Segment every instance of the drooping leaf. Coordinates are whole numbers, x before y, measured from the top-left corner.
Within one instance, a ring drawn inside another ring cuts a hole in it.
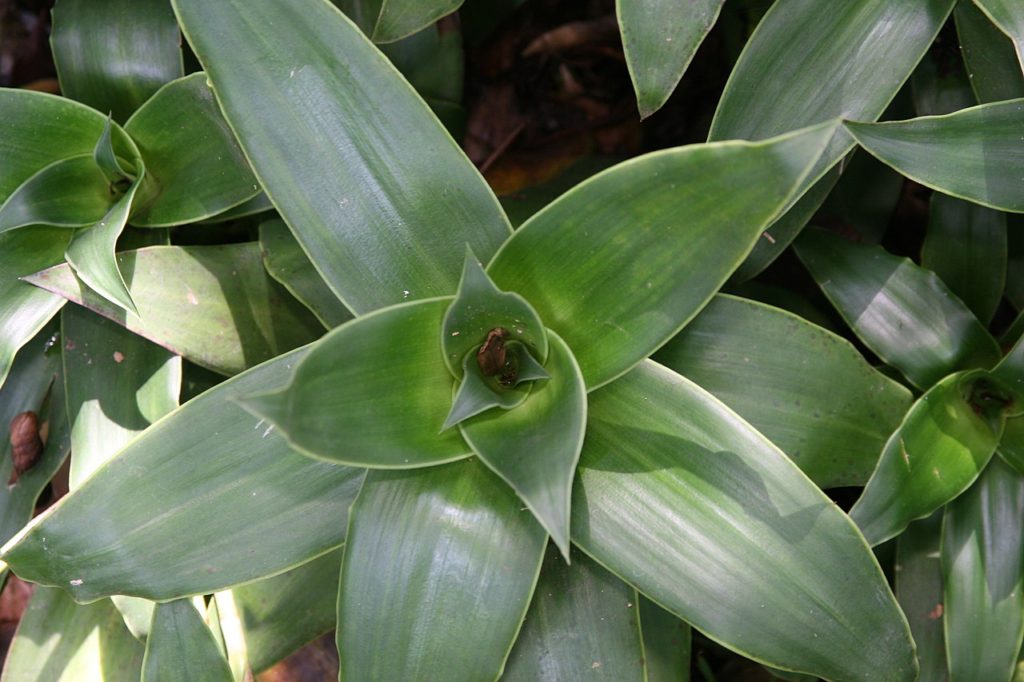
[[[87,605],[77,604],[62,590],[38,586],[35,591],[23,616],[6,657],[2,678],[22,682],[80,682],[84,680],[103,680],[107,682],[138,682],[141,673],[144,648],[126,629],[117,610],[106,600]]]
[[[342,552],[339,548],[282,574],[234,588],[232,593],[243,626],[249,661],[254,673],[268,668],[303,645],[335,627],[337,612],[337,598]]]
[[[1004,33],[1011,39],[1017,54],[1019,65],[1024,66],[1024,7],[1013,0],[973,0],[974,4]]]
[[[433,465],[471,456],[472,452],[455,430],[441,431],[449,407],[453,381],[442,360],[440,333],[442,318],[452,299],[442,298],[388,307],[358,318],[337,328],[316,344],[298,365],[287,386],[266,392],[285,383],[265,384],[240,400],[243,407],[274,425],[293,447],[306,454],[331,461],[376,468],[408,468]]]
[[[141,680],[145,682],[179,682],[183,680],[202,680],[212,682],[232,682],[233,678],[228,663],[220,651],[212,633],[190,599],[180,599],[157,605],[150,634],[147,640]]]
[[[276,218],[261,223],[259,227],[260,249],[267,272],[313,312],[328,330],[352,319],[352,314],[328,287],[305,254],[285,223]]]
[[[958,2],[954,14],[959,41],[964,63],[970,77],[970,82],[979,102],[986,103],[1024,97],[1024,79],[1013,43],[1003,34],[973,2]]]
[[[41,224],[64,227],[82,227],[94,224],[103,218],[117,198],[111,194],[109,181],[89,153],[62,159],[47,166],[28,179],[15,190],[0,207],[0,233],[27,226]]]
[[[66,496],[4,547],[3,559],[19,576],[37,583],[62,587],[82,602],[117,593],[159,600],[212,592],[288,570],[343,543],[347,510],[361,483],[363,471],[314,461],[291,451],[276,431],[248,415],[231,399],[286,380],[305,349],[282,356],[227,381],[182,406],[140,435],[74,492]],[[58,563],[50,559],[51,553],[63,557]]]
[[[506,485],[475,459],[417,471],[370,471],[352,510],[339,587],[337,643],[342,677],[355,680],[445,679],[454,682],[497,678],[502,668],[533,594],[546,543],[546,534]]]
[[[876,545],[897,535],[912,521],[925,517],[966,490],[977,477],[991,458],[1002,432],[1002,418],[982,415],[975,391],[983,388],[984,372],[970,371],[950,375],[931,388],[913,405],[900,426],[889,439],[874,471],[861,496],[849,513],[871,545]]]
[[[1024,152],[1018,143],[1024,135],[1024,98],[981,105],[942,116],[922,117],[905,121],[877,123],[846,122],[845,126],[864,149],[913,180],[951,196],[966,199],[988,207],[1015,212],[1024,212],[1024,198],[1017,173],[1024,160]]]
[[[167,226],[194,222],[219,214],[256,196],[261,190],[230,128],[220,113],[205,75],[200,72],[168,83],[152,96],[126,123],[125,129],[136,143],[146,166],[150,191],[144,202],[133,210],[130,221],[133,225],[150,227]]]
[[[617,377],[662,345],[699,311],[745,257],[765,227],[788,200],[832,136],[834,126],[826,125],[760,143],[729,142],[690,146],[657,152],[620,164],[578,185],[527,221],[502,248],[487,270],[500,289],[520,293],[538,312],[545,325],[563,337],[578,360],[590,391]]]
[[[159,246],[119,253],[118,262],[139,312],[138,316],[126,316],[124,311],[89,291],[67,265],[57,266],[24,278],[28,282],[88,308],[123,325],[130,330],[200,365],[224,374],[234,374],[318,337],[324,330],[307,309],[292,298],[267,275],[256,242],[215,246]]]
[[[714,640],[762,663],[832,679],[914,680],[916,673],[913,646],[904,620],[873,556],[850,520],[773,445],[712,396],[670,370],[649,361],[589,397],[588,429],[573,498],[572,533],[574,544],[657,603],[691,623]]]
[[[897,540],[897,549],[894,592],[907,619],[917,647],[917,655],[921,670],[919,679],[940,682],[948,679],[943,623],[944,604],[942,571],[940,561],[940,550],[942,526],[942,510],[927,518],[910,524]]]
[[[1000,212],[953,198],[943,194],[934,193],[930,205],[928,231],[922,248],[921,265],[935,272],[942,280],[971,310],[980,321],[986,324],[991,320],[1002,297],[1005,279],[1007,254],[1005,215]]]
[[[406,37],[426,27],[459,8],[464,0],[335,0],[335,4],[343,10],[362,30],[369,38],[378,43],[389,43]]]
[[[942,547],[942,571],[945,582],[944,621],[951,681],[1008,680],[1016,664],[1024,633],[1024,535],[1020,521],[1024,514],[1024,477],[994,457],[973,487],[947,507],[943,524]]]
[[[682,4],[652,0],[617,0],[616,8],[625,56],[636,95],[640,117],[645,118],[661,108],[675,88],[701,43],[716,21],[725,0],[703,0]]]
[[[482,260],[488,260],[510,233],[507,220],[483,179],[418,96],[387,61],[337,9],[324,0],[233,0],[211,3],[201,0],[173,0],[179,21],[209,75],[220,103],[265,190],[330,287],[357,314],[398,302],[454,293],[466,242]]]
[[[908,259],[891,255],[880,247],[853,243],[821,230],[806,230],[796,244],[797,254],[839,313],[863,342],[886,362],[898,369],[919,388],[925,389],[954,370],[978,367],[990,367],[999,360],[998,345],[964,304],[956,298],[935,274],[916,265]]]
[[[557,680],[561,682],[579,682],[593,680],[646,682],[644,649],[641,641],[640,612],[636,591],[588,557],[574,550],[572,554],[572,564],[568,565],[553,548],[547,552],[531,604],[501,680],[505,682],[533,682],[539,680]]]
[[[550,353],[545,367],[551,378],[536,382],[523,404],[511,410],[491,410],[460,423],[461,435],[482,461],[512,487],[548,532],[567,561],[569,557],[569,521],[571,489],[585,431],[587,399],[585,382],[571,351],[560,337],[549,330],[548,335]]]
[[[639,595],[640,616],[644,650],[644,662],[648,682],[690,682],[691,648],[691,629],[688,624],[643,596]]]
[[[112,112],[114,119],[122,123],[163,84],[183,75],[183,61],[177,24],[168,0],[117,0],[105,3],[103,12],[96,12],[96,6],[86,0],[60,0],[54,8],[51,44],[63,95],[84,103],[102,112]]]

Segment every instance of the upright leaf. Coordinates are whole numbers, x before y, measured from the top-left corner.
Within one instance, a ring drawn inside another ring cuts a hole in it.
[[[326,281],[353,312],[360,313],[400,301],[452,294],[456,288],[465,244],[487,261],[509,234],[508,222],[486,183],[415,92],[351,22],[325,0],[229,0],[213,3],[202,0],[173,0],[180,23],[209,75],[220,103],[265,190]]]
[[[856,244],[821,230],[807,230],[796,244],[796,253],[840,314],[861,340],[881,358],[898,369],[919,388],[925,389],[954,370],[978,367],[992,367],[1000,356],[997,344],[966,306],[931,272],[917,266],[908,259],[891,255],[880,247]]]
[[[202,680],[212,682],[232,682],[233,678],[227,662],[221,653],[212,633],[190,599],[179,599],[166,603],[157,605],[150,634],[147,641],[142,673],[142,682],[178,682],[182,680]]]
[[[520,626],[536,584],[547,536],[506,485],[482,465],[473,459],[420,471],[371,471],[352,510],[339,587],[337,643],[342,677],[355,680],[445,679],[455,682],[498,678]]]
[[[655,359],[711,392],[777,445],[820,487],[864,484],[870,475],[885,442],[911,404],[908,390],[874,370],[849,342],[794,315],[749,300],[719,295],[679,334],[657,353]]]
[[[646,669],[648,682],[690,682],[691,652],[691,629],[688,624],[643,596],[638,594],[644,651],[644,664]]]
[[[1024,535],[1020,521],[1024,514],[1024,477],[995,457],[974,486],[947,508],[943,524],[942,565],[945,582],[945,628],[951,681],[988,680],[1008,680],[1015,667],[1024,634]]]
[[[163,84],[183,75],[183,63],[178,26],[168,0],[114,0],[105,4],[103,12],[96,12],[96,6],[86,0],[59,0],[54,8],[51,44],[63,94],[102,112],[112,112],[114,119],[122,123]]]
[[[644,652],[641,638],[640,611],[636,591],[588,557],[575,550],[572,554],[572,564],[568,566],[556,550],[547,552],[532,602],[501,679],[504,682],[550,680],[565,682],[604,680],[611,682],[646,682]]]
[[[917,655],[921,668],[920,681],[942,682],[948,679],[945,642],[943,630],[944,599],[942,570],[940,562],[940,550],[942,527],[942,511],[938,511],[928,518],[911,524],[897,539],[897,549],[894,591],[901,607],[906,616],[917,647]]]
[[[406,37],[426,27],[446,15],[458,9],[464,0],[334,0],[336,4],[376,43],[389,43]]]
[[[680,4],[655,0],[617,0],[616,8],[625,56],[636,94],[640,117],[645,119],[659,109],[672,93],[700,45],[716,21],[725,0],[701,0],[697,2]]]
[[[974,4],[980,8],[1002,32],[1010,38],[1014,45],[1020,66],[1024,66],[1024,7],[1013,0],[973,0]]]
[[[590,417],[573,500],[573,543],[638,590],[723,645],[771,666],[838,680],[866,679],[913,680],[917,672],[908,628],[872,554],[849,519],[773,445],[712,396],[676,374],[652,362],[645,362],[621,379],[588,396]]]
[[[1024,162],[1024,150],[1019,143],[1024,134],[1024,98],[982,105],[941,116],[931,116],[902,121],[878,123],[847,122],[845,126],[860,145],[873,155],[913,180],[944,193],[996,209],[1024,213],[1024,198],[1017,173]]]
[[[625,162],[587,180],[547,206],[516,231],[488,267],[488,272],[501,289],[520,293],[536,309],[545,325],[563,337],[577,358],[590,391],[616,378],[663,344],[701,309],[748,253],[766,225],[788,201],[833,134],[834,125],[824,125],[761,143],[730,142],[695,145],[657,152]]]
[[[961,52],[978,102],[985,103],[1024,97],[1024,79],[1013,43],[1005,36],[973,2],[958,2],[954,14]]]

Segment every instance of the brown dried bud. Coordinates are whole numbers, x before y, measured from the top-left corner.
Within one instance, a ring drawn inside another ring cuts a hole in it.
[[[502,327],[496,327],[489,332],[484,343],[477,352],[477,360],[479,368],[484,376],[493,376],[502,371],[505,365],[506,356],[505,339],[508,335],[508,331]]]
[[[12,420],[10,426],[10,432],[11,454],[13,462],[13,470],[8,483],[9,487],[16,484],[20,475],[32,468],[38,460],[42,452],[43,447],[37,415],[31,411],[26,411],[15,416]]]

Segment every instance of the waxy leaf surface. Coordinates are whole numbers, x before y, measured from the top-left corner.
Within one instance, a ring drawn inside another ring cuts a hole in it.
[[[59,160],[40,170],[15,190],[0,207],[0,233],[30,225],[41,224],[65,227],[83,227],[100,221],[114,203],[108,180],[90,153]]]
[[[639,595],[641,625],[644,648],[644,663],[647,674],[647,682],[690,682],[689,672],[691,665],[692,633],[688,624],[643,596]]]
[[[473,682],[498,678],[533,594],[548,536],[507,485],[475,459],[420,471],[371,471],[352,510],[341,575],[339,594],[337,640],[342,677],[355,680],[441,680]]]
[[[406,300],[454,294],[463,260],[463,245],[468,243],[479,258],[488,261],[510,232],[507,220],[483,179],[422,101],[388,61],[339,10],[324,0],[229,0],[213,3],[202,0],[173,0],[180,23],[206,70],[222,107],[263,187],[333,291],[357,314]]]
[[[979,103],[986,103],[1024,97],[1024,78],[1013,42],[1007,38],[973,2],[959,2],[954,12],[961,53],[970,78],[970,83]]]
[[[190,599],[180,599],[156,605],[151,631],[147,640],[141,680],[145,682],[179,682],[183,680],[202,680],[206,682],[232,682],[233,678],[227,661],[221,653],[213,634]]]
[[[984,14],[988,16],[995,25],[1010,38],[1016,51],[1019,65],[1024,67],[1024,6],[1015,0],[973,0],[974,4],[981,9]]]
[[[464,0],[336,0],[336,4],[375,42],[388,43],[404,38],[428,26],[444,16],[456,10]]]
[[[830,139],[835,126],[825,125],[760,143],[729,142],[689,146],[652,153],[618,165],[576,186],[521,226],[489,265],[488,273],[501,289],[519,293],[533,306],[546,326],[563,337],[577,359],[590,391],[616,378],[663,344],[700,310],[740,263],[764,229],[791,196]]]
[[[572,534],[575,545],[627,582],[716,641],[762,663],[836,680],[865,679],[914,680],[917,672],[908,628],[875,560],[855,526],[785,455],[713,396],[668,369],[647,361],[614,383],[590,395],[588,428],[573,497]]]
[[[917,655],[921,670],[920,680],[942,682],[948,678],[945,641],[943,631],[944,595],[940,553],[943,511],[938,511],[931,516],[910,524],[897,540],[894,592],[901,607],[906,616],[917,647]]]

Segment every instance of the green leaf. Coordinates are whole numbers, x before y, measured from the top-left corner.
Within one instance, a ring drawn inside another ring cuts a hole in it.
[[[60,0],[54,9],[51,42],[55,64],[64,96],[80,101],[102,112],[113,112],[114,119],[122,123],[163,84],[184,74],[179,32],[168,0],[114,0],[106,4],[103,12],[95,12],[95,5],[87,0]]]
[[[117,198],[112,194],[107,178],[94,161],[92,154],[84,154],[59,160],[47,166],[28,179],[15,190],[0,207],[0,233],[29,225],[42,224],[64,227],[81,227],[93,224],[102,220]]]
[[[561,338],[549,330],[550,353],[545,367],[551,378],[535,383],[525,403],[511,410],[493,410],[460,423],[461,435],[481,460],[511,486],[548,532],[568,562],[569,558],[569,515],[572,484],[583,441],[587,409],[586,386],[572,352]]]
[[[284,382],[306,350],[300,350],[273,360],[213,388],[189,402],[146,430],[72,493],[64,497],[4,547],[3,559],[19,576],[37,583],[62,587],[82,602],[118,593],[160,600],[207,593],[281,572],[337,547],[344,541],[346,512],[362,481],[363,471],[317,462],[292,452],[276,432],[248,415],[231,400],[263,386]]]
[[[716,21],[725,0],[703,0],[681,4],[663,1],[641,0],[617,0],[616,9],[626,61],[636,94],[640,117],[646,118],[662,107],[672,93],[700,45]]]
[[[111,120],[108,116],[105,127],[93,151],[94,160],[105,176],[112,187],[119,182],[133,179],[131,175],[122,165],[116,154],[113,144]]]
[[[260,191],[259,185],[217,105],[204,73],[196,73],[167,84],[152,96],[126,123],[125,129],[133,138],[146,165],[151,195],[132,211],[131,221],[133,225],[153,227],[190,223],[222,213],[255,197]]]
[[[974,4],[1013,42],[1016,51],[1019,64],[1024,67],[1024,7],[1012,0],[973,0]]]
[[[75,232],[65,253],[65,258],[79,279],[95,292],[119,307],[137,316],[138,311],[119,268],[115,251],[118,238],[125,227],[132,204],[145,173],[144,168],[140,167],[139,176],[132,184],[126,193],[117,200],[97,224]]]
[[[1002,297],[1005,280],[1007,253],[1006,220],[1003,213],[936,193],[931,197],[928,230],[922,249],[921,265],[935,272],[942,280],[971,310],[980,321],[987,324],[993,317]]]
[[[914,111],[917,116],[948,114],[977,104],[961,55],[951,50],[931,50],[922,60],[912,75],[910,84],[914,107]]]
[[[336,624],[336,608],[342,550],[337,549],[280,575],[237,587],[232,590],[244,631],[250,665],[255,673],[265,670],[303,645],[334,628]]]
[[[328,287],[305,254],[285,223],[277,218],[260,223],[259,238],[263,262],[268,274],[285,287],[294,296],[313,312],[326,328],[331,329],[351,319],[352,314]]]
[[[341,574],[338,614],[337,642],[342,677],[354,680],[424,680],[475,681],[498,677],[530,602],[546,545],[546,534],[506,485],[473,459],[418,471],[369,471],[363,488],[352,509]]]
[[[233,374],[314,339],[324,330],[310,313],[267,276],[256,242],[230,245],[177,247],[159,246],[119,253],[118,261],[139,311],[139,316],[126,316],[123,310],[89,291],[66,265],[57,266],[24,278],[37,286],[65,297],[121,324],[130,330],[202,366],[224,374]]]
[[[947,115],[923,117],[909,120],[874,124],[849,121],[844,125],[863,148],[904,175],[920,183],[949,195],[1001,210],[1024,212],[1024,195],[1020,191],[1019,168],[1024,162],[1024,152],[1019,143],[1024,134],[1024,98],[976,106]]]
[[[453,398],[451,408],[442,427],[443,431],[495,407],[510,410],[520,405],[527,399],[533,386],[530,380],[549,379],[550,375],[519,342],[512,341],[507,344],[489,335],[488,343],[497,343],[504,355],[500,372],[490,375],[485,375],[475,353],[467,353],[463,361],[463,377]]]
[[[458,9],[464,0],[336,0],[336,4],[376,43],[389,43],[406,37],[428,26],[443,17]]]
[[[648,682],[690,682],[691,652],[691,629],[689,625],[640,594],[639,600],[641,625],[644,649],[644,664],[646,669]]]
[[[886,362],[898,369],[919,388],[926,389],[950,372],[960,369],[991,366],[997,362],[1000,354],[997,344],[964,304],[956,298],[935,274],[916,265],[908,259],[891,255],[880,247],[857,244],[821,230],[806,230],[796,244],[796,253],[837,310],[861,341]]]
[[[18,349],[36,334],[64,305],[65,299],[37,288],[19,279],[61,261],[71,235],[69,230],[37,226],[30,229],[20,230],[0,235],[0,387],[3,386]]]
[[[948,678],[942,616],[944,611],[943,580],[940,562],[940,546],[942,526],[942,511],[937,511],[926,519],[910,524],[897,540],[897,548],[894,591],[901,607],[907,618],[917,649],[917,655],[921,669],[920,680],[942,682]]]
[[[1020,473],[1024,476],[1024,416],[1011,419],[1007,419],[998,449],[1000,456]]]
[[[985,372],[969,371],[950,375],[931,388],[915,403],[886,444],[875,471],[850,513],[870,544],[874,546],[899,534],[911,521],[925,517],[966,490],[977,477],[991,458],[1002,431],[1001,419],[990,420],[981,414],[973,392],[983,384]]]
[[[413,90],[389,63],[338,10],[324,0],[231,0],[213,3],[202,0],[173,0],[182,27],[206,69],[224,111],[265,190],[332,290],[358,315],[400,301],[447,295],[455,292],[466,242],[482,260],[488,260],[510,233],[508,223],[487,184]]]
[[[833,216],[851,225],[859,236],[868,243],[880,242],[895,211],[905,181],[903,177],[867,153],[858,150],[853,152],[844,166],[842,175],[822,208],[822,213]]]
[[[280,390],[244,396],[239,402],[248,410],[276,426],[293,447],[306,454],[331,461],[377,468],[407,468],[434,465],[470,456],[472,452],[455,430],[440,433],[448,408],[453,381],[442,361],[439,330],[450,297],[388,307],[360,317],[329,333],[299,362],[289,384]],[[275,384],[263,384],[261,390]]]
[[[275,208],[265,193],[261,192],[253,198],[221,213],[199,222],[203,224],[209,224],[227,222],[273,210]]]
[[[567,682],[600,680],[647,682],[636,591],[585,555],[574,550],[571,567],[554,551],[548,550],[531,604],[501,680],[505,682],[548,680]]]
[[[664,343],[700,310],[748,253],[766,225],[787,202],[831,136],[835,126],[829,124],[761,143],[732,142],[696,145],[657,152],[624,162],[578,185],[530,219],[509,239],[489,266],[488,273],[500,288],[522,294],[536,310],[545,324],[564,338],[579,362],[590,390],[615,379]]]
[[[656,354],[655,359],[701,386],[729,406],[788,455],[820,487],[863,485],[869,478],[885,442],[911,404],[911,395],[905,388],[874,370],[849,342],[790,313],[745,299],[719,295],[678,335]]]
[[[973,2],[958,2],[954,14],[961,52],[970,78],[971,85],[979,102],[986,103],[1024,97],[1024,80],[1013,44]]]
[[[916,673],[913,646],[905,621],[872,554],[851,521],[773,445],[712,396],[673,372],[647,361],[622,378],[590,396],[588,428],[573,497],[572,537],[582,550],[652,599],[719,643],[765,664],[833,679],[914,680]]]
[[[1024,336],[1016,340],[1013,346],[992,370],[992,374],[1013,394],[1015,405],[1009,406],[1010,414],[1015,416],[1024,414]]]
[[[942,568],[945,581],[945,612],[944,621],[951,680],[1009,680],[1016,665],[1024,633],[1024,536],[1020,520],[1024,515],[1024,477],[995,457],[974,486],[947,508],[944,519],[942,541]]]
[[[4,664],[3,679],[21,682],[80,682],[84,680],[103,680],[107,682],[137,682],[140,676],[144,652],[143,646],[126,630],[119,614],[107,600],[84,606],[75,603],[61,590],[37,586],[19,625]]]
[[[183,680],[200,680],[212,682],[233,682],[232,673],[213,636],[196,607],[189,599],[180,599],[157,605],[150,634],[147,640],[141,682],[179,682]]]

